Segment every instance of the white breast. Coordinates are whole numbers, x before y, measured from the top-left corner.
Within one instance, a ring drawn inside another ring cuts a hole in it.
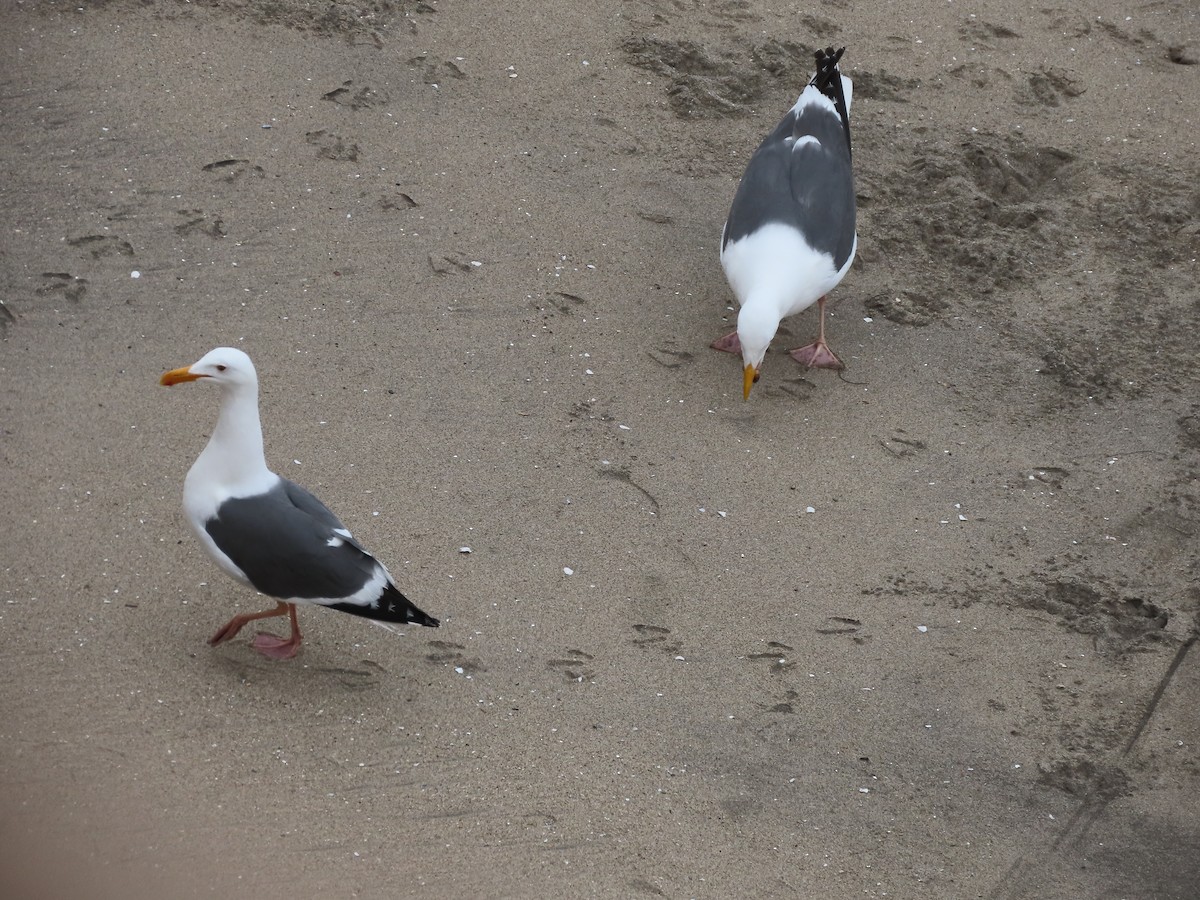
[[[740,304],[744,304],[752,296],[769,300],[777,308],[781,318],[800,312],[836,286],[843,274],[834,268],[832,256],[812,249],[796,229],[779,223],[769,223],[750,234],[725,246],[720,254],[723,268]]]

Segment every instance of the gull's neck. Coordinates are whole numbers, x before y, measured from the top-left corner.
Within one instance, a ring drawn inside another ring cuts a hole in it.
[[[189,473],[189,479],[196,478],[215,485],[234,496],[242,496],[264,490],[274,483],[275,477],[267,467],[263,446],[263,437],[259,415],[257,384],[231,386],[224,388],[218,419],[209,441]]]

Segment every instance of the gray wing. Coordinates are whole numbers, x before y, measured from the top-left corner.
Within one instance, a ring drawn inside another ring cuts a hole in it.
[[[264,594],[284,599],[336,599],[350,596],[363,587],[375,574],[378,562],[355,542],[336,530],[346,531],[345,527],[329,509],[307,490],[285,479],[265,494],[228,500],[221,504],[215,517],[205,523],[206,530],[216,544],[246,575],[253,586]]]
[[[281,477],[280,483],[288,499],[296,508],[309,515],[315,520],[327,526],[331,531],[340,529],[348,534],[349,530],[344,525],[329,508],[313,494],[298,484]]]
[[[841,269],[853,249],[856,223],[856,207],[848,132],[839,116],[823,107],[809,104],[796,113],[790,112],[756,150],[737,189],[726,224],[723,246],[748,235],[769,223],[776,222],[797,228],[813,248],[832,257],[835,269]],[[803,140],[812,137],[819,143]]]

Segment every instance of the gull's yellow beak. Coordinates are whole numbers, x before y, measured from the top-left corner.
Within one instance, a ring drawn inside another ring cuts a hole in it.
[[[197,380],[206,376],[193,373],[190,371],[190,367],[181,367],[164,373],[160,379],[160,384],[164,386],[170,386],[178,384]]]
[[[757,368],[751,365],[744,366],[744,400],[748,400],[752,388],[759,378],[760,373]]]

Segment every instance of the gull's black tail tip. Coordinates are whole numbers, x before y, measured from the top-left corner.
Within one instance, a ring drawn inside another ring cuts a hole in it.
[[[389,584],[375,605],[367,605],[352,603],[341,603],[329,604],[330,608],[384,623],[398,625],[413,623],[427,627],[435,628],[440,626],[440,620],[427,614],[410,601],[393,585]]]
[[[434,628],[440,627],[440,620],[424,612],[409,601],[406,601],[406,605],[403,610],[404,621],[413,623],[427,627]]]
[[[440,620],[425,613],[414,606],[410,610],[415,614],[411,616],[409,620],[423,626],[434,628],[440,627]]]
[[[816,71],[811,82],[815,86],[824,94],[835,100],[834,92],[841,93],[838,64],[845,51],[845,47],[836,50],[832,47],[815,50]]]
[[[435,628],[440,626],[440,621],[436,618],[427,614],[410,601],[393,585],[389,585],[381,601],[381,607],[385,608],[387,613],[385,618],[391,621],[417,624],[427,627]]]
[[[835,50],[832,46],[815,52],[816,70],[810,84],[833,103],[843,126],[848,150],[851,148],[851,141],[849,115],[849,106],[846,99],[842,76],[838,64],[845,51],[845,47]]]

